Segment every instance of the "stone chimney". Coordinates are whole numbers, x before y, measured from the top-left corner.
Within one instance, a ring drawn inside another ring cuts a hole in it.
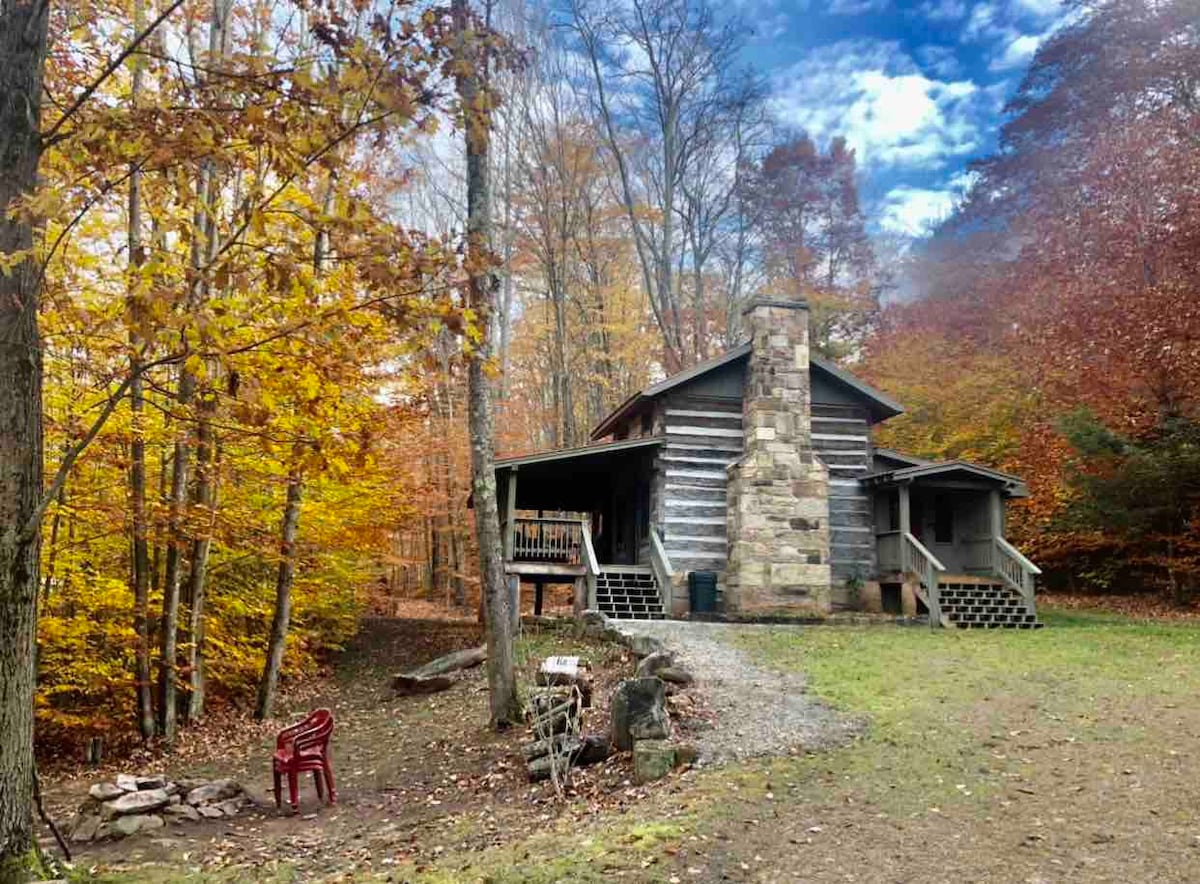
[[[727,503],[728,564],[725,577],[727,609],[733,612],[802,611],[826,613],[830,606],[830,582],[828,512],[828,471],[812,453],[809,362],[809,312],[803,298],[757,297],[743,310],[744,322],[752,337],[743,398],[744,455],[728,468]]]

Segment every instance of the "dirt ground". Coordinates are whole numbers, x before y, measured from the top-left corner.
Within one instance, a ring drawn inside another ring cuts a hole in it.
[[[374,620],[316,693],[293,698],[293,713],[324,702],[339,716],[336,763],[342,797],[337,807],[321,808],[307,787],[301,816],[276,813],[268,800],[268,730],[232,729],[211,739],[211,758],[196,750],[173,772],[240,776],[260,800],[260,807],[238,819],[168,829],[165,836],[85,848],[77,866],[114,881],[656,881],[971,882],[1200,882],[1200,628],[1070,611],[1046,611],[1047,629],[1034,633],[965,633],[881,627],[729,628],[717,638],[764,669],[796,675],[823,702],[868,724],[843,746],[680,771],[649,787],[632,786],[627,755],[580,775],[573,794],[560,801],[548,785],[526,783],[517,753],[524,734],[493,735],[484,727],[485,691],[482,671],[473,672],[450,692],[425,698],[393,698],[386,687],[387,674],[477,640],[473,625]],[[597,703],[634,664],[622,650],[547,631],[523,643],[525,673],[548,653],[582,652],[603,673]],[[685,737],[715,726],[740,726],[706,705],[701,685],[697,705],[681,729]],[[97,774],[53,781],[50,792],[59,807],[70,806]],[[606,726],[599,709],[588,730]]]
[[[256,805],[235,819],[172,824],[159,836],[74,846],[77,866],[110,875],[159,868],[169,880],[173,870],[204,875],[226,871],[236,880],[260,872],[309,879],[367,871],[440,855],[450,840],[458,850],[481,849],[511,840],[564,810],[550,783],[528,784],[520,748],[530,737],[523,727],[498,735],[486,727],[486,681],[483,667],[469,670],[450,691],[423,697],[396,697],[388,686],[388,676],[451,651],[481,643],[478,626],[470,621],[372,618],[338,660],[333,675],[288,696],[277,722],[261,725],[248,720],[222,722],[223,732],[192,734],[170,759],[147,759],[47,776],[46,804],[59,820],[68,820],[91,784],[120,772],[167,773],[173,777],[233,777],[245,787]],[[299,815],[274,809],[269,762],[274,733],[288,721],[321,706],[335,714],[334,764],[339,803],[331,807],[320,805],[310,780],[302,780],[302,806]],[[595,702],[585,714],[586,732],[607,733],[609,696],[617,680],[631,675],[636,661],[621,647],[574,637],[570,630],[544,629],[529,626],[520,648],[521,677],[530,685],[539,662],[551,653],[581,654],[595,673]],[[630,758],[624,756],[576,772],[567,798],[580,807],[617,808],[645,794],[631,786]]]

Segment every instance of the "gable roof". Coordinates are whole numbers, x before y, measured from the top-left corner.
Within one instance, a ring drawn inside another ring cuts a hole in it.
[[[891,484],[945,475],[953,473],[966,473],[973,477],[1000,484],[1012,497],[1027,497],[1028,493],[1023,481],[1020,477],[980,465],[960,460],[944,462],[929,462],[892,470],[874,472],[864,477],[864,481],[870,484]]]
[[[745,342],[716,357],[711,358],[632,394],[597,425],[589,435],[593,440],[602,438],[612,432],[623,420],[636,412],[647,402],[675,388],[728,365],[749,358],[752,346],[750,342]],[[865,401],[876,423],[904,412],[900,404],[843,369],[819,357],[810,356],[810,373],[814,368],[836,383],[846,387]]]

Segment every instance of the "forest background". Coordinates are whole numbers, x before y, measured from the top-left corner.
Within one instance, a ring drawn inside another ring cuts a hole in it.
[[[48,476],[110,406],[113,414],[68,471],[43,524],[37,710],[39,751],[78,754],[97,737],[112,750],[175,730],[214,709],[262,702],[265,660],[285,679],[302,676],[355,630],[362,613],[416,597],[461,612],[478,607],[466,409],[467,357],[479,334],[457,288],[466,210],[448,19],[434,7],[332,0],[317,6],[283,0],[85,0],[52,8],[44,188],[24,210],[42,219]],[[1046,572],[1045,589],[1164,594],[1179,605],[1191,603],[1200,562],[1200,22],[1196,0],[1087,1],[1038,51],[1008,108],[997,151],[976,161],[959,205],[927,235],[907,242],[884,235],[860,203],[858,158],[844,139],[816,140],[775,120],[761,80],[742,63],[746,28],[708,0],[573,1],[546,5],[507,3],[485,11],[498,34],[492,164],[498,309],[494,319],[497,445],[502,454],[586,443],[590,428],[632,390],[740,342],[740,305],[761,290],[804,294],[812,306],[816,346],[903,403],[909,411],[882,428],[877,441],[923,456],[974,460],[1025,476],[1032,496],[1015,509],[1010,535]],[[76,101],[100,68],[159,16],[168,16],[86,103]],[[290,606],[290,634],[279,636],[280,604]]]

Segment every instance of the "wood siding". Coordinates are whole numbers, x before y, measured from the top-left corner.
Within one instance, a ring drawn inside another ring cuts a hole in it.
[[[724,572],[728,553],[726,534],[726,469],[742,452],[742,415],[740,398],[693,395],[690,385],[663,397],[659,413],[667,443],[658,452],[651,495],[653,521],[660,531],[668,557],[677,574],[698,569]]]
[[[871,459],[870,430],[865,410],[860,407],[814,402],[812,406],[812,434],[814,450],[829,469],[830,554],[833,582],[833,603],[838,608],[854,603],[845,582],[857,576],[865,580],[873,576],[875,571],[875,544],[871,494],[860,480],[870,471]]]

